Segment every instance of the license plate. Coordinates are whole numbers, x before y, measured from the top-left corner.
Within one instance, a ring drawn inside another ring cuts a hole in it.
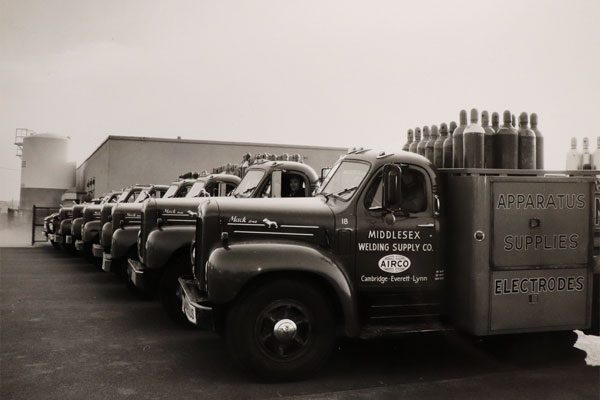
[[[196,310],[190,303],[187,297],[184,292],[183,294],[182,292],[182,310],[183,312],[191,323],[196,324],[197,321],[196,316]]]

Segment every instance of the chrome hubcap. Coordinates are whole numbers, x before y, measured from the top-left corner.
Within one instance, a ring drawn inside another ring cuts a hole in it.
[[[297,331],[297,326],[292,320],[288,319],[282,319],[275,324],[273,329],[273,333],[277,340],[284,342],[288,342],[292,340],[295,336]]]

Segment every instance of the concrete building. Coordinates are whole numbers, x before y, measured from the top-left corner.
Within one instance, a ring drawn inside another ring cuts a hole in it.
[[[76,170],[77,191],[86,192],[94,196],[135,183],[169,183],[185,172],[199,172],[221,166],[227,163],[237,164],[241,162],[245,153],[257,154],[263,153],[278,154],[300,154],[306,163],[320,173],[321,168],[330,167],[346,152],[346,148],[273,144],[156,138],[117,136],[109,136]]]
[[[21,173],[21,183],[19,209],[24,210],[31,210],[33,205],[40,206],[54,206],[59,203],[64,192],[75,187],[75,163],[67,161],[67,152],[70,138],[64,136],[44,133],[39,135],[25,129],[19,129],[16,134],[15,143],[18,149],[17,155],[22,158]]]

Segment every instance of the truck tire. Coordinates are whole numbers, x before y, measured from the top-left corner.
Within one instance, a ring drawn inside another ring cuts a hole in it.
[[[326,362],[334,348],[335,340],[335,325],[333,309],[330,301],[316,286],[307,282],[289,279],[276,279],[244,293],[232,306],[228,314],[225,329],[225,336],[230,353],[240,367],[251,374],[267,380],[296,380],[305,378],[317,372]]]
[[[178,280],[181,277],[192,278],[190,259],[186,254],[180,253],[172,258],[166,266],[158,285],[159,299],[166,312],[173,321],[182,326],[190,328],[194,326],[187,320],[187,318],[182,311],[182,306],[180,288]]]

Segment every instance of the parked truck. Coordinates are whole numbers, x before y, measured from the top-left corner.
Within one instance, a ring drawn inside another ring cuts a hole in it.
[[[111,245],[104,248],[102,268],[106,272],[111,271],[120,273],[126,271],[127,258],[137,259],[137,248],[136,244],[141,222],[141,214],[143,206],[143,202],[137,203],[127,204],[122,203],[115,206],[112,210],[112,220],[110,236]],[[215,182],[220,182],[220,177],[225,176],[220,174],[209,177],[207,176],[195,179],[181,179],[171,184],[161,199],[184,198],[182,197],[190,198],[203,196],[206,192],[204,189],[213,187]],[[232,177],[231,179],[227,178],[222,182],[226,182],[240,180],[236,177]],[[108,242],[108,235],[106,235],[105,242]]]
[[[112,237],[114,230],[112,216],[112,212],[117,205],[130,205],[136,208],[141,206],[145,200],[152,198],[162,198],[166,193],[170,186],[171,185],[147,185],[140,193],[140,194],[129,202],[116,203],[112,204],[103,204],[100,215],[100,221],[102,228],[99,239],[99,243],[93,245],[93,252],[94,256],[103,259],[106,253],[110,254]]]
[[[82,235],[83,225],[87,222],[85,218],[85,209],[90,203],[84,203],[73,206],[72,220],[71,225],[71,237],[70,241],[74,244],[76,249],[78,248],[78,243],[81,243]],[[113,191],[102,196],[99,204],[110,203],[115,202],[120,196],[122,192],[118,191]]]
[[[391,153],[368,150],[349,153],[334,166],[313,199],[253,199],[241,201],[232,197],[211,199],[199,205],[194,246],[192,252],[193,278],[179,278],[182,309],[190,323],[213,328],[225,338],[232,357],[244,369],[261,376],[286,380],[301,378],[314,373],[327,361],[338,335],[350,337],[371,337],[389,334],[455,329],[478,337],[507,334],[580,330],[596,335],[600,334],[598,282],[600,263],[594,241],[599,212],[600,185],[597,171],[587,174],[581,171],[551,173],[537,170],[435,169],[427,159],[409,152]]]
[[[101,216],[102,205],[90,205],[85,207],[84,212],[84,223],[81,229],[81,240],[75,242],[76,249],[82,251],[85,256],[93,260],[94,255],[94,244],[99,244],[101,229],[102,229]],[[124,189],[114,203],[129,202],[133,202],[137,197],[146,187],[146,185],[133,185]],[[96,253],[98,253],[98,248],[96,248]]]
[[[207,199],[170,199],[148,201],[142,210],[142,226],[138,240],[138,248],[139,260],[129,259],[128,274],[134,286],[151,293],[156,293],[168,315],[178,323],[188,323],[181,311],[181,297],[179,292],[178,277],[191,276],[190,247],[196,233],[195,215],[198,205]],[[256,197],[274,198],[295,196],[310,197],[316,188],[318,177],[315,171],[309,166],[300,162],[286,161],[260,161],[248,167],[243,179],[231,193],[230,198],[245,199]]]
[[[72,230],[72,225],[75,209],[80,210],[88,205],[101,204],[104,198],[95,198],[80,204],[78,203],[61,205],[58,214],[53,236],[53,240],[57,243],[61,243],[64,249],[74,250],[74,242],[71,234]]]

